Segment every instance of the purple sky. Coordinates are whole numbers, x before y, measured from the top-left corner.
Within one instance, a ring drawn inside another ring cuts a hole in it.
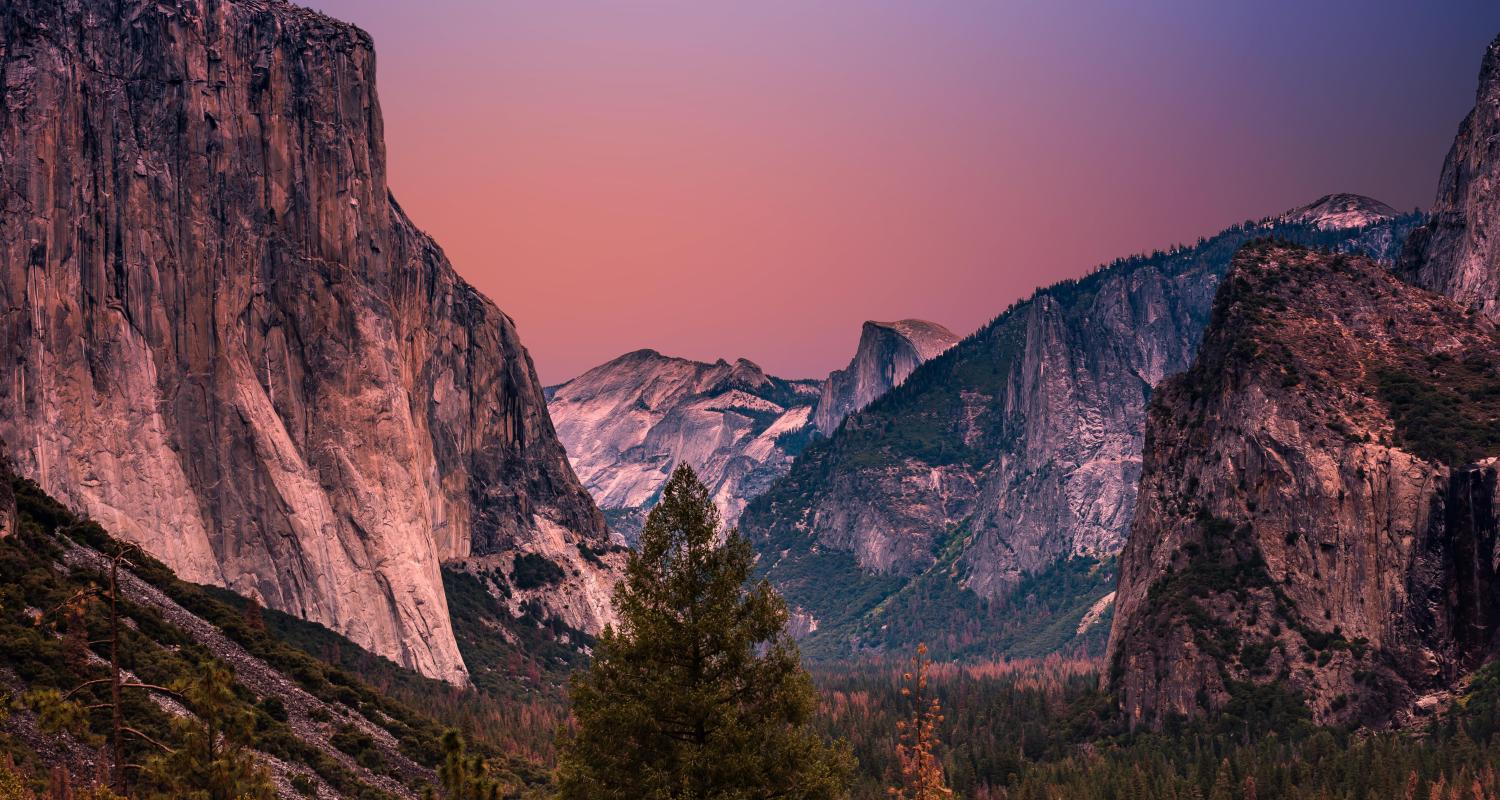
[[[1363,192],[1403,209],[1430,203],[1445,150],[1471,104],[1483,47],[1500,31],[1500,2],[1395,3],[1338,1],[933,2],[866,0],[647,3],[498,2],[483,0],[362,0],[312,0],[312,6],[365,27],[376,39],[392,189],[416,222],[437,238],[462,274],[516,319],[544,382],[557,382],[640,346],[700,359],[747,357],[786,377],[821,376],[851,356],[862,320],[924,316],[966,334],[1019,296],[1118,256],[1185,241],[1337,191]]]

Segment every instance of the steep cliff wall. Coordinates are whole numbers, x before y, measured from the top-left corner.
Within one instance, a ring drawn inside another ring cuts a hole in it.
[[[1461,304],[1477,308],[1491,318],[1500,318],[1500,250],[1492,244],[1500,235],[1500,36],[1489,47],[1482,64],[1475,107],[1463,122],[1445,161],[1429,223],[1413,232],[1397,270],[1412,283],[1449,296]]]
[[[909,319],[895,322],[868,321],[864,323],[854,357],[845,369],[832,372],[824,383],[813,417],[813,423],[822,434],[831,435],[847,415],[865,407],[894,387],[900,385],[921,364],[937,356],[957,342],[959,337],[940,325],[922,320]]]
[[[388,193],[371,40],[356,28],[276,0],[130,0],[109,4],[72,0],[14,0],[0,7],[0,358],[17,367],[0,379],[0,437],[24,474],[122,537],[141,543],[190,580],[222,584],[341,632],[365,647],[432,675],[462,682],[466,674],[450,629],[438,564],[473,554],[495,557],[545,547],[590,584],[608,583],[573,544],[606,542],[603,519],[573,475],[553,432],[529,359],[509,318],[457,276],[436,244],[414,227]],[[576,627],[594,628],[608,615],[607,600],[592,588],[555,610]]]
[[[1491,322],[1444,298],[1403,283],[1374,261],[1264,243],[1241,250],[1215,301],[1213,320],[1192,370],[1161,385],[1151,406],[1139,504],[1124,552],[1111,643],[1111,679],[1130,718],[1140,723],[1222,707],[1254,685],[1298,692],[1320,722],[1379,724],[1399,722],[1439,703],[1459,678],[1492,651],[1500,621],[1500,537],[1495,518],[1500,425],[1500,336]]]
[[[1381,203],[1365,200],[1294,209],[1295,224],[1274,219],[1233,228],[1188,247],[1118,261],[1084,278],[1043,289],[917,370],[900,386],[847,420],[833,438],[810,446],[780,481],[747,508],[740,525],[763,552],[762,567],[793,604],[819,622],[817,634],[835,647],[928,644],[994,650],[1019,646],[1008,627],[1018,623],[1017,607],[1039,623],[1051,613],[1070,615],[1069,623],[1036,638],[1026,647],[1057,647],[1073,641],[1056,631],[1074,629],[1108,590],[1110,562],[1123,545],[1135,503],[1148,399],[1154,384],[1189,365],[1207,321],[1215,289],[1237,246],[1256,236],[1277,235],[1324,247],[1357,250],[1391,260],[1417,217],[1388,218]],[[1355,213],[1375,224],[1347,229],[1329,215]],[[1047,595],[1057,599],[1045,612],[1034,604]]]

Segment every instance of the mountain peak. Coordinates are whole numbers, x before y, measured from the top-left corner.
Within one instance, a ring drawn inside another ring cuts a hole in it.
[[[847,367],[830,374],[814,414],[814,424],[826,435],[832,433],[847,415],[859,410],[904,381],[917,367],[954,345],[960,339],[943,325],[920,319],[905,319],[891,322],[871,320],[864,323],[855,355]]]
[[[1281,216],[1280,222],[1310,224],[1321,230],[1339,230],[1366,226],[1395,218],[1399,213],[1387,204],[1366,196],[1350,193],[1337,193],[1324,196],[1307,205],[1292,209]]]
[[[934,322],[920,319],[903,319],[895,321],[883,321],[869,320],[864,323],[865,330],[878,329],[893,331],[911,343],[926,360],[939,354],[958,341],[959,337],[944,326]]]

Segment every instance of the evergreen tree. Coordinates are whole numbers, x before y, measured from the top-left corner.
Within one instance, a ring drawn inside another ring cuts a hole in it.
[[[215,662],[205,662],[193,678],[179,683],[180,694],[194,715],[179,722],[182,746],[153,762],[149,777],[160,793],[155,796],[189,800],[272,800],[276,795],[274,787],[265,771],[256,763],[252,754],[254,716],[235,696],[232,675],[227,667]]]
[[[817,700],[794,643],[785,630],[786,604],[764,581],[750,585],[754,556],[750,544],[734,529],[723,531],[708,492],[688,466],[679,466],[665,485],[660,501],[651,512],[614,599],[621,619],[618,628],[607,628],[598,641],[591,667],[573,679],[571,694],[577,731],[563,741],[557,780],[563,800],[818,800],[845,797],[853,760],[845,746],[826,743],[810,726]]]
[[[480,756],[468,756],[462,736],[458,731],[450,729],[443,734],[441,742],[444,758],[438,772],[446,800],[497,800],[508,795],[510,787],[504,782],[491,777],[487,766]]]

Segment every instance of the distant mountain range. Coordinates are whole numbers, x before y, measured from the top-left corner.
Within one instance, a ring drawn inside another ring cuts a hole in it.
[[[766,375],[760,367],[745,359],[707,363],[665,356],[652,350],[635,351],[603,364],[566,383],[547,389],[548,409],[577,474],[603,510],[613,529],[633,542],[670,471],[679,463],[691,464],[710,489],[727,525],[735,524],[747,501],[765,490],[813,438],[835,429],[844,417],[902,382],[918,365],[952,345],[958,338],[943,326],[919,319],[893,322],[866,322],[850,366],[822,380],[788,380]]]
[[[763,571],[803,615],[808,652],[834,656],[867,648],[908,647],[922,640],[942,654],[1037,654],[1079,645],[1101,650],[1109,625],[1106,596],[1114,589],[1114,566],[1134,512],[1149,398],[1155,384],[1189,366],[1209,317],[1215,291],[1237,248],[1258,237],[1280,237],[1317,247],[1365,253],[1391,264],[1419,215],[1397,215],[1375,200],[1337,194],[1266,220],[1240,225],[1189,246],[1116,261],[1083,278],[1040,290],[916,371],[900,386],[848,418],[829,439],[810,444],[781,479],[747,506],[740,524],[761,550]]]

